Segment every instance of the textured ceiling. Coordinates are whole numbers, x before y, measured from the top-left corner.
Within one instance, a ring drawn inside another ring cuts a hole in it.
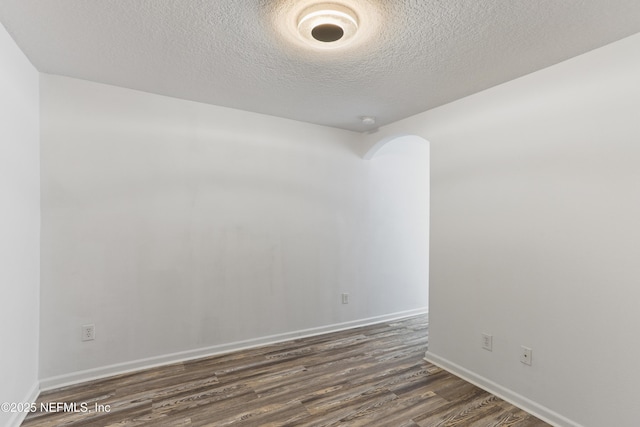
[[[333,0],[354,5],[369,26],[368,36],[341,50],[317,51],[289,39],[284,29],[287,12],[301,0],[62,0],[0,0],[0,20],[39,71],[100,82],[164,95],[358,131],[370,130],[359,121],[359,116],[377,116],[377,126],[387,124],[515,78],[604,45],[640,31],[640,0]]]

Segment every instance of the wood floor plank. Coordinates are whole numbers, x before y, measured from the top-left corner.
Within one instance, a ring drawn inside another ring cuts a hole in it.
[[[110,377],[43,393],[36,402],[59,402],[110,405],[111,412],[72,413],[68,412],[37,412],[29,415],[23,423],[24,427],[174,427],[220,427],[224,426],[281,427],[379,426],[384,427],[542,427],[548,425],[525,412],[423,360],[428,340],[428,322],[425,315],[279,343]]]

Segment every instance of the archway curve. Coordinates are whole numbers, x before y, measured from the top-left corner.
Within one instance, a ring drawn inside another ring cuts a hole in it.
[[[388,144],[393,143],[405,138],[415,138],[429,145],[429,141],[423,137],[419,135],[404,133],[399,133],[383,138],[377,142],[367,150],[363,156],[363,160],[369,160],[373,159],[376,155],[382,148]]]

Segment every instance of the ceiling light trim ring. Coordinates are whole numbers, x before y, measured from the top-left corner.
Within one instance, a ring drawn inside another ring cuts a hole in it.
[[[310,19],[324,17],[325,19],[329,17],[333,17],[342,18],[351,21],[357,28],[358,24],[357,20],[353,16],[343,12],[336,10],[321,10],[319,11],[313,12],[303,16],[299,21],[298,28],[305,22]]]

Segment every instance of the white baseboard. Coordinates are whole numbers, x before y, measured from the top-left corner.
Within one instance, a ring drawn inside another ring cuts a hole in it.
[[[75,372],[47,378],[41,379],[39,388],[44,391],[107,377],[184,361],[217,355],[295,339],[339,331],[413,316],[427,313],[427,308],[421,308],[363,319],[335,324],[273,335],[218,345],[153,357]]]
[[[39,383],[37,381],[31,388],[26,395],[24,399],[19,401],[23,403],[34,403],[37,399],[40,393]],[[13,413],[12,417],[8,421],[7,427],[19,427],[22,423],[28,414],[26,411],[21,413]]]
[[[425,360],[446,370],[470,383],[471,383],[520,408],[546,422],[556,427],[584,427],[579,424],[546,407],[535,402],[486,378],[466,369],[461,366],[454,363],[431,352],[427,351],[425,356]]]

